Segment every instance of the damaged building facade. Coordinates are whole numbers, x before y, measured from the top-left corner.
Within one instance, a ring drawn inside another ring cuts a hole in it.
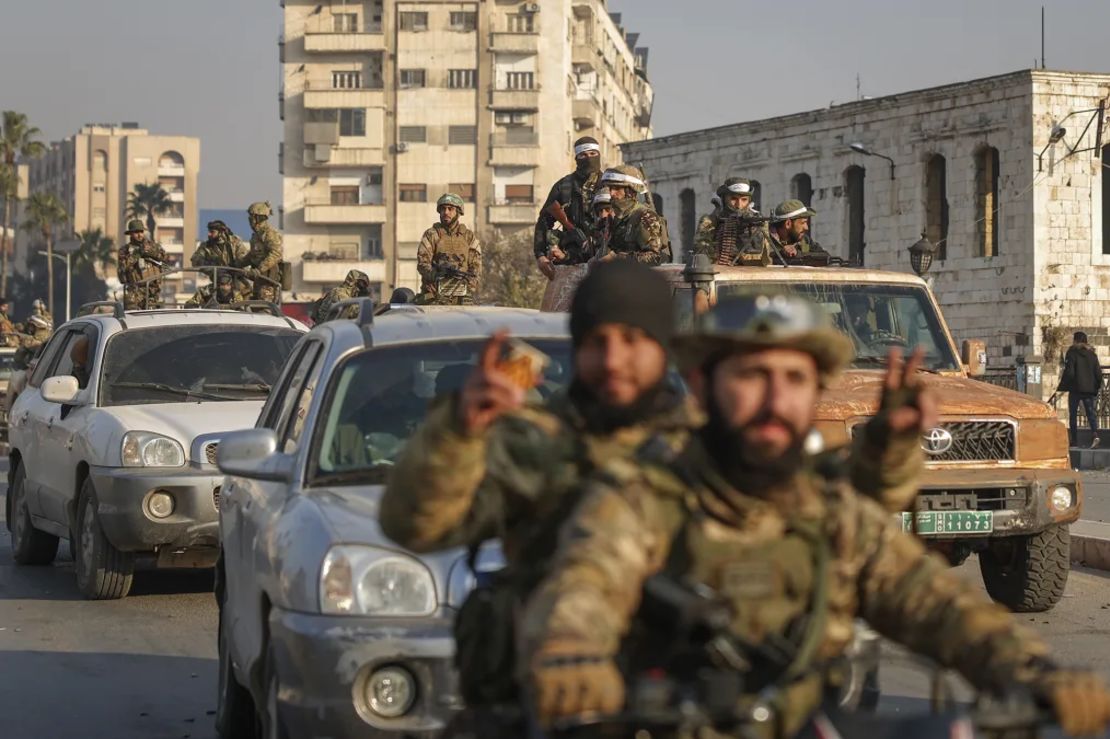
[[[925,234],[938,248],[930,274],[935,293],[957,340],[985,339],[991,370],[1043,363],[1045,395],[1054,387],[1058,364],[1074,330],[1086,330],[1105,362],[1110,356],[1110,151],[1101,128],[1100,108],[1110,95],[1110,75],[1026,70],[994,77],[832,106],[826,109],[669,136],[623,146],[625,160],[643,165],[671,226],[676,256],[692,248],[697,219],[710,208],[716,186],[730,175],[752,178],[757,205],[766,212],[787,198],[798,198],[814,208],[813,235],[831,253],[877,269],[911,271],[908,248]]]

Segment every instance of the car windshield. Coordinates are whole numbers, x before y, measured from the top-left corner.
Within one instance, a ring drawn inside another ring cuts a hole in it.
[[[106,346],[101,379],[101,405],[106,406],[203,401],[264,400],[301,333],[287,328],[199,324],[191,325],[126,330],[112,337]]]
[[[459,389],[474,367],[478,353],[484,342],[480,340],[437,341],[361,352],[347,360],[336,372],[312,443],[310,485],[352,485],[381,483],[407,440],[424,419],[430,402],[438,396]],[[538,401],[550,396],[570,379],[570,339],[524,340],[552,358],[540,385],[530,393],[531,400]]]
[[[15,368],[15,352],[10,353],[0,353],[0,381],[5,381],[9,380]]]
[[[908,351],[919,346],[925,351],[924,367],[933,371],[958,370],[960,365],[952,350],[940,319],[924,288],[918,286],[869,283],[781,282],[742,282],[718,284],[718,301],[736,296],[770,292],[801,294],[817,303],[828,312],[837,328],[852,339],[856,349],[856,357],[852,366],[859,368],[881,368],[891,347],[901,347]]]

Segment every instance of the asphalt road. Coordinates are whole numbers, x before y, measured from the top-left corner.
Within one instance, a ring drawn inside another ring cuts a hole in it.
[[[130,596],[123,601],[87,602],[76,593],[72,562],[65,544],[55,565],[41,568],[16,567],[11,560],[9,532],[0,525],[0,735],[7,739],[30,739],[79,736],[91,739],[214,739],[213,720],[217,666],[215,641],[216,611],[209,572],[140,572]],[[1019,618],[1046,636],[1061,663],[1110,669],[1110,574],[1078,569],[1072,572],[1063,602],[1050,613]],[[884,696],[879,710],[909,714],[926,711],[931,672],[892,647],[886,650],[881,678]],[[1093,518],[1110,521],[1110,474],[1090,479],[1087,507]],[[958,571],[978,582],[978,566],[973,558]],[[4,479],[7,462],[1,462],[0,479]]]

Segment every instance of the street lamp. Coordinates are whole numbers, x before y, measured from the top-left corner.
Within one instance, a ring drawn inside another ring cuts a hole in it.
[[[71,317],[71,300],[72,280],[70,256],[81,248],[81,243],[79,240],[72,239],[60,241],[54,248],[54,253],[50,254],[46,251],[39,251],[39,255],[51,256],[64,262],[66,270],[66,309],[65,320],[68,321]]]
[[[1058,124],[1052,127],[1049,139],[1038,155],[1038,172],[1042,171],[1042,161],[1043,155],[1048,148],[1060,142],[1066,134],[1067,130]]]
[[[859,142],[854,142],[849,145],[849,148],[856,152],[865,155],[878,157],[887,160],[890,164],[890,179],[895,180],[895,162],[891,157],[869,150],[865,145]]]
[[[909,247],[911,266],[915,273],[920,277],[924,275],[930,269],[937,251],[938,247],[927,239],[924,231],[920,240]]]

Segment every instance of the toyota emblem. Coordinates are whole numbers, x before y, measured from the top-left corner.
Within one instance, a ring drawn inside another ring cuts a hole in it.
[[[937,427],[931,429],[922,436],[921,447],[925,453],[934,456],[938,456],[947,452],[952,448],[954,441],[952,434],[944,428]]]

